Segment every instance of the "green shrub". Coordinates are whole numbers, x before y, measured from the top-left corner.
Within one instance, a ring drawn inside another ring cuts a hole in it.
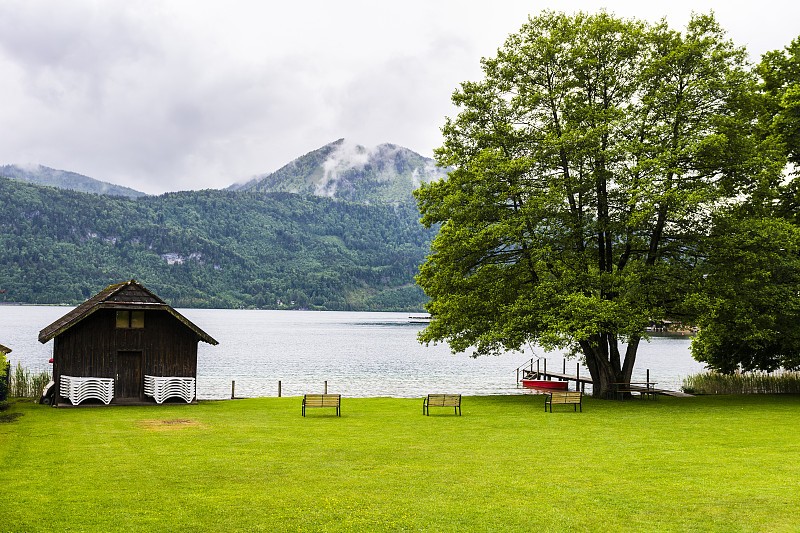
[[[9,391],[10,365],[2,352],[0,352],[0,402],[6,401]]]

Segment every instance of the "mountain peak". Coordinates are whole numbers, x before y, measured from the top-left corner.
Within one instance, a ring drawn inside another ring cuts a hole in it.
[[[137,197],[146,196],[146,194],[130,188],[94,179],[77,173],[50,168],[42,165],[19,165],[13,164],[0,166],[0,176],[37,185],[43,185],[89,193],[118,196]]]
[[[329,197],[361,203],[393,203],[410,199],[412,191],[425,182],[443,178],[447,171],[437,167],[434,161],[398,145],[386,143],[369,148],[340,138],[298,158],[273,173],[258,175],[245,184],[228,187],[233,190],[268,192],[278,191]]]

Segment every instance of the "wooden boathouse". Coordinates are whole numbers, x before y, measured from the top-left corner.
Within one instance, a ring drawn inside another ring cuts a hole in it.
[[[54,405],[71,405],[77,400],[67,391],[76,389],[76,383],[95,391],[102,387],[102,392],[89,397],[103,400],[106,404],[153,403],[155,399],[146,397],[146,380],[175,377],[192,383],[191,396],[183,395],[186,401],[194,401],[194,382],[197,372],[197,352],[199,340],[217,346],[217,341],[135,280],[131,280],[106,288],[39,332],[39,342],[46,343],[53,338],[53,378],[56,390]]]

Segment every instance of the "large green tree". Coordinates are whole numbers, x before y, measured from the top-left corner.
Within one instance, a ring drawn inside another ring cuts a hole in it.
[[[762,105],[760,115],[759,152],[770,155],[775,170],[763,175],[741,202],[718,214],[704,254],[704,277],[691,301],[697,313],[700,332],[692,344],[693,356],[715,370],[728,373],[741,369],[770,371],[779,368],[797,368],[800,364],[800,181],[792,164],[800,164],[800,37],[783,50],[777,50],[766,53],[755,70],[761,77],[759,100]]]
[[[697,246],[710,231],[712,214],[719,206],[732,201],[764,172],[755,137],[754,77],[745,64],[745,51],[732,45],[711,15],[694,15],[684,32],[671,31],[665,23],[651,25],[601,12],[593,15],[543,12],[510,36],[495,58],[482,59],[484,80],[463,83],[452,97],[461,112],[443,126],[444,144],[437,152],[438,163],[453,168],[447,180],[423,186],[416,193],[425,225],[441,227],[417,280],[431,299],[427,309],[437,318],[419,335],[422,342],[447,341],[454,351],[473,349],[476,355],[520,349],[529,343],[572,350],[582,356],[594,380],[594,395],[603,396],[615,382],[630,382],[638,347],[650,318],[679,317],[684,310],[684,297],[699,279]]]

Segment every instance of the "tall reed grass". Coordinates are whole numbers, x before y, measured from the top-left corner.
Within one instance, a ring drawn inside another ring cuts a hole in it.
[[[684,379],[682,389],[686,392],[701,394],[767,394],[800,393],[800,372],[791,372],[787,371],[768,374],[764,372],[737,373],[730,375],[708,372],[689,376]]]
[[[11,375],[9,391],[9,396],[18,398],[29,397],[39,398],[45,386],[51,379],[51,374],[46,371],[33,372],[22,367],[21,363],[18,363]]]

